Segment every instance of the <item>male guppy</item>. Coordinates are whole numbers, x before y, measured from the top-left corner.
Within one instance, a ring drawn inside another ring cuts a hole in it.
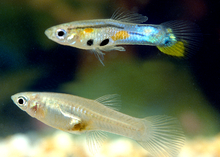
[[[94,154],[97,152],[106,136],[103,132],[108,132],[121,135],[135,140],[146,150],[156,157],[176,157],[185,141],[184,135],[180,125],[176,119],[168,116],[154,116],[141,119],[129,116],[112,109],[115,106],[120,102],[118,95],[107,95],[94,100],[92,100],[72,95],[55,93],[33,92],[25,92],[13,95],[12,99],[19,108],[25,111],[31,116],[55,128],[72,133],[81,133],[86,132],[86,139],[89,150]]]
[[[109,51],[113,50],[124,51],[126,50],[122,47],[116,45],[148,45],[157,46],[160,51],[168,55],[179,57],[185,57],[188,52],[192,51],[197,45],[198,37],[197,28],[195,24],[189,22],[181,21],[172,21],[163,23],[159,25],[147,24],[139,24],[147,21],[147,17],[140,14],[129,12],[123,12],[119,10],[113,14],[113,16],[109,19],[89,20],[66,23],[51,27],[44,32],[48,38],[60,44],[75,47],[77,48],[91,50],[104,66],[102,61],[104,53],[101,51]]]

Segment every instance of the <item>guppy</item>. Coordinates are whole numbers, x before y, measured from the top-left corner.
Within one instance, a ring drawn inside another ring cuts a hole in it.
[[[56,93],[34,92],[25,92],[16,94],[11,97],[15,104],[22,110],[27,112],[31,116],[52,127],[72,133],[81,133],[86,132],[86,139],[89,150],[94,154],[97,152],[106,136],[104,132],[108,132],[124,136],[132,139],[138,142],[146,150],[156,157],[176,157],[185,141],[184,135],[180,125],[176,119],[165,115],[159,116],[154,116],[141,119],[129,116],[119,112],[112,108],[116,106],[120,101],[120,100],[117,94],[103,96],[95,100],[88,99],[72,95]]]
[[[199,35],[197,32],[197,26],[193,23],[188,22],[184,21],[172,21],[163,23],[159,25],[147,24],[139,24],[147,21],[147,17],[137,13],[128,12],[124,12],[120,11],[116,11],[110,19],[86,20],[82,21],[78,21],[67,23],[61,24],[50,28],[45,31],[46,36],[50,39],[60,44],[75,47],[77,48],[90,50],[93,52],[103,65],[104,53],[101,51],[109,51],[113,50],[124,51],[126,50],[122,47],[116,45],[149,45],[156,46],[162,52],[168,55],[179,57],[185,57],[187,53],[195,49],[196,48]]]

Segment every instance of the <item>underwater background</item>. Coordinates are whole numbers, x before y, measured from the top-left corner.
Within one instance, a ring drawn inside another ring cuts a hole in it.
[[[1,0],[0,5],[0,119],[0,156],[13,156],[8,150],[24,151],[16,156],[35,156],[32,150],[34,146],[42,147],[45,151],[58,156],[88,156],[85,143],[80,136],[65,133],[45,125],[21,110],[13,103],[10,97],[15,93],[27,91],[52,92],[67,93],[86,98],[95,99],[107,94],[121,94],[122,103],[120,112],[139,118],[156,115],[169,115],[175,117],[180,121],[187,138],[186,145],[182,151],[188,150],[188,154],[181,152],[179,156],[198,156],[189,151],[201,150],[211,144],[215,143],[216,147],[212,146],[210,151],[215,152],[214,156],[220,156],[220,73],[219,57],[220,47],[220,30],[219,13],[220,1],[196,0],[128,0],[32,0]],[[126,52],[112,51],[106,53],[103,66],[95,56],[88,51],[60,45],[48,39],[44,33],[47,28],[58,24],[80,20],[110,18],[114,11],[119,7],[139,13],[148,17],[146,24],[158,24],[172,20],[186,20],[194,22],[199,26],[203,35],[202,43],[198,51],[192,54],[190,58],[182,59],[174,58],[161,53],[156,47],[146,46],[125,46]],[[148,156],[146,151],[131,140],[118,136],[114,138],[108,138],[110,145],[106,142],[100,156],[130,156]],[[56,147],[64,147],[64,145],[53,146],[54,142],[53,135],[56,140],[61,139],[65,145],[65,149],[70,148],[71,152],[62,154],[54,153]],[[22,142],[11,142],[17,138],[26,143],[21,147]],[[127,154],[113,154],[118,149]],[[196,143],[205,145],[196,147]],[[130,153],[124,150],[133,150]],[[124,145],[124,149],[119,147]],[[133,145],[128,144],[133,142]],[[43,154],[37,156],[44,156]]]

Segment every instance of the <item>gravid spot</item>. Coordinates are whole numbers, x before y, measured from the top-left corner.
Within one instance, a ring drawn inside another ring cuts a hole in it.
[[[107,39],[103,40],[100,44],[100,46],[104,46],[108,44],[109,43],[109,39]]]
[[[91,39],[87,41],[87,45],[90,46],[94,45],[93,44],[93,39]]]
[[[74,126],[74,127],[69,130],[73,131],[82,131],[86,129],[86,125],[88,124],[81,122],[83,123],[79,123],[75,125]]]

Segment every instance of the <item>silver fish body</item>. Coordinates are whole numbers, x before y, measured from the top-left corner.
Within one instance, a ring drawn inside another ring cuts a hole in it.
[[[191,51],[198,41],[199,33],[194,32],[199,29],[193,23],[182,21],[172,21],[163,23],[159,25],[147,24],[139,24],[146,21],[147,21],[147,17],[140,14],[134,13],[124,13],[118,12],[110,19],[87,20],[71,22],[62,24],[48,28],[45,32],[46,36],[50,39],[60,44],[75,47],[81,49],[91,50],[97,57],[104,66],[102,61],[104,53],[101,51],[113,51],[111,50],[126,51],[123,47],[117,45],[146,45],[157,46],[160,51],[164,53],[172,56],[181,57],[186,57],[187,52]]]
[[[113,46],[120,45],[164,45],[164,40],[166,36],[166,32],[164,28],[160,25],[140,24],[135,24],[123,22],[112,19],[100,19],[98,20],[89,20],[73,22],[63,24],[52,27],[46,30],[45,33],[48,38],[61,44],[88,50],[97,48],[104,51]],[[60,31],[63,31],[65,35],[61,39],[58,35]],[[102,42],[108,38],[109,42],[103,45]],[[94,41],[90,46],[87,42],[92,39]]]
[[[94,100],[66,94],[52,93],[42,93],[27,92],[23,93],[19,93],[12,96],[12,99],[17,106],[33,117],[34,117],[48,125],[61,130],[73,133],[81,133],[85,132],[88,146],[90,151],[94,154],[97,152],[101,145],[105,136],[104,132],[108,132],[121,135],[135,140],[144,148],[157,157],[168,156],[176,156],[184,143],[184,136],[181,127],[176,119],[168,116],[154,116],[141,119],[129,116],[110,108],[113,104],[117,104],[119,100],[117,95],[107,95]]]

